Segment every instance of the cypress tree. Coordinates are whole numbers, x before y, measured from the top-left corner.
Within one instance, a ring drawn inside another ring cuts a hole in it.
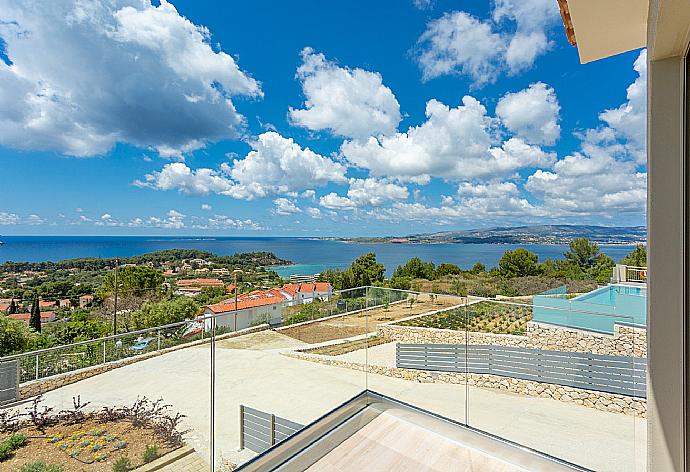
[[[37,332],[41,332],[41,318],[40,314],[39,299],[37,295],[34,299],[34,302],[31,309],[31,314],[29,322],[29,326]]]
[[[9,315],[18,313],[17,312],[17,306],[14,300],[15,299],[12,299],[7,313]]]

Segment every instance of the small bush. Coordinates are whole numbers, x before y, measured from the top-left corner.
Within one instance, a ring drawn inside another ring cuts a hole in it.
[[[27,441],[27,438],[24,434],[18,433],[14,434],[0,443],[0,461],[4,461],[12,456],[15,450],[25,445]]]
[[[126,457],[121,457],[114,462],[113,467],[113,472],[127,472],[133,469],[133,467],[130,460]]]
[[[159,449],[157,445],[147,445],[146,449],[143,455],[143,459],[144,463],[148,463],[151,462],[156,459],[160,456]]]
[[[58,465],[52,464],[48,464],[42,461],[38,461],[23,465],[19,472],[62,472],[64,471],[63,467]]]

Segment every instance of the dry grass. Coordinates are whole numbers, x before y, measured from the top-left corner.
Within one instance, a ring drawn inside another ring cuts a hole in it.
[[[326,320],[291,327],[279,331],[280,333],[310,344],[352,337],[376,331],[378,325],[415,315],[426,313],[461,304],[465,300],[458,297],[438,295],[433,301],[426,295],[420,295],[410,308],[408,301],[392,304],[387,308],[383,307],[368,310],[353,314],[346,314]]]

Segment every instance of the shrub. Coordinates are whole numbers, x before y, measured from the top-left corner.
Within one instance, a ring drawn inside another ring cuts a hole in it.
[[[58,465],[52,464],[48,464],[42,461],[38,461],[23,465],[19,472],[62,472],[64,471],[63,467]]]
[[[0,443],[0,461],[6,460],[12,456],[15,450],[25,445],[27,441],[27,436],[21,433],[17,433],[12,435]]]
[[[133,467],[130,460],[126,457],[121,457],[114,462],[113,467],[113,472],[127,472],[133,469]]]
[[[159,449],[157,445],[147,445],[146,449],[143,455],[143,459],[144,463],[148,463],[151,462],[156,459],[160,456]]]

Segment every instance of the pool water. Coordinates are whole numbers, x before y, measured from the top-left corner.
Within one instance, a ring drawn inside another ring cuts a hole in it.
[[[572,300],[584,301],[591,303],[603,304],[613,306],[617,306],[617,302],[621,299],[620,295],[628,296],[635,296],[646,297],[646,288],[623,285],[610,285],[605,287],[601,288],[575,298]]]
[[[609,285],[568,300],[564,295],[556,296],[552,294],[535,296],[533,302],[533,321],[609,334],[613,334],[615,324],[642,327],[646,326],[646,287],[641,287],[625,285]]]

